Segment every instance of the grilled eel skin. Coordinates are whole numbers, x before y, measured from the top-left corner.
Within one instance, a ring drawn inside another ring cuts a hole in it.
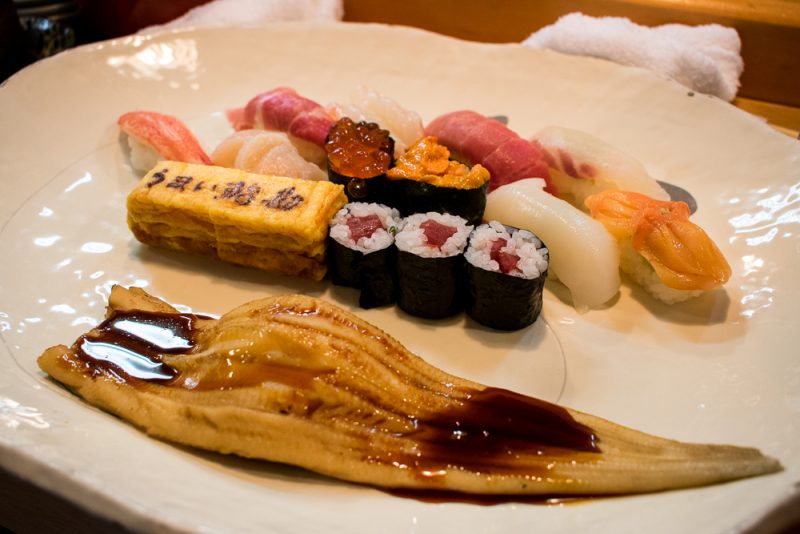
[[[689,444],[652,436],[602,419],[505,390],[488,387],[447,374],[415,356],[389,335],[342,309],[309,296],[289,295],[255,301],[234,309],[217,320],[181,313],[140,289],[115,286],[110,296],[106,320],[69,347],[61,345],[47,349],[37,361],[44,371],[89,402],[128,421],[153,436],[204,449],[296,465],[337,478],[384,487],[446,490],[478,494],[577,494],[592,495],[646,492],[710,484],[779,471],[781,464],[754,449],[722,445]]]

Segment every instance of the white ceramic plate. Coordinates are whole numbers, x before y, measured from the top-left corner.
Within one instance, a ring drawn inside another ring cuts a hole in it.
[[[406,28],[343,24],[326,26],[283,25],[264,30],[191,31],[120,40],[81,48],[36,64],[12,78],[0,91],[0,182],[3,188],[0,207],[0,331],[4,345],[0,358],[0,460],[4,467],[132,528],[251,532],[429,532],[586,531],[721,531],[745,528],[792,494],[800,473],[800,368],[793,345],[798,325],[798,188],[800,184],[800,145],[724,102],[698,94],[644,71],[516,46],[467,43]],[[694,195],[701,207],[694,218],[716,239],[735,272],[725,291],[669,308],[627,284],[609,308],[577,314],[556,282],[548,284],[543,320],[524,332],[493,334],[462,318],[439,322],[414,321],[393,309],[359,312],[433,363],[456,374],[551,400],[656,434],[693,442],[719,442],[758,447],[784,464],[783,473],[711,487],[558,506],[506,503],[493,506],[424,502],[320,477],[297,469],[203,453],[154,440],[62,390],[43,376],[34,361],[46,346],[71,342],[100,318],[111,283],[134,284],[192,310],[217,314],[253,298],[288,291],[311,292],[352,308],[354,293],[230,266],[215,261],[142,247],[132,238],[125,225],[125,196],[136,182],[114,122],[121,113],[139,108],[166,112],[184,119],[209,149],[230,131],[222,112],[267,89],[286,84],[324,104],[345,96],[363,83],[418,111],[426,120],[461,107],[511,117],[510,126],[526,137],[549,123],[587,130],[622,148]]]

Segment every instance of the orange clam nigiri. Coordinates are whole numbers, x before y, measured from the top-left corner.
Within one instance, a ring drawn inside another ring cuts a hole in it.
[[[128,136],[128,140],[131,147],[131,163],[135,169],[145,172],[151,169],[159,159],[177,161],[189,163],[211,164],[211,160],[189,129],[178,119],[172,116],[150,111],[133,111],[121,115],[117,122],[120,127]]]
[[[690,210],[684,202],[660,201],[639,193],[616,190],[609,190],[589,196],[585,202],[593,218],[602,223],[619,242],[622,256],[620,263],[621,268],[653,295],[667,303],[679,302],[722,286],[731,277],[731,268],[719,249],[704,230],[689,220]]]

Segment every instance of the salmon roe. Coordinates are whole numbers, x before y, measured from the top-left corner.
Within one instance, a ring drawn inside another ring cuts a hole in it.
[[[389,168],[392,162],[394,147],[394,141],[387,130],[383,130],[376,123],[360,122],[355,122],[347,116],[336,122],[329,131],[325,144],[329,165],[333,171],[345,177],[358,178],[371,178],[384,174]]]

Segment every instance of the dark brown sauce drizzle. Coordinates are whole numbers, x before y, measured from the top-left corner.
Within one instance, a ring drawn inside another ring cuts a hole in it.
[[[565,409],[550,403],[502,389],[490,388],[470,392],[468,399],[459,407],[416,419],[415,430],[407,436],[417,442],[419,455],[402,454],[378,460],[410,466],[424,478],[433,478],[444,475],[449,469],[462,469],[489,474],[519,474],[522,468],[529,475],[545,474],[547,468],[532,466],[531,455],[562,456],[577,452],[599,453],[598,439],[590,428],[575,421]]]
[[[493,506],[507,504],[525,504],[547,506],[559,506],[584,504],[600,498],[592,496],[549,495],[501,495],[471,494],[452,491],[404,489],[383,490],[390,495],[401,498],[411,499],[428,504],[441,504],[454,503],[484,506]]]
[[[161,354],[175,354],[187,352],[194,346],[193,334],[195,321],[199,317],[191,314],[163,313],[134,311],[132,312],[118,312],[105,320],[91,332],[79,338],[74,347],[76,355],[96,372],[105,369],[124,379],[129,378],[157,382],[170,382],[178,375],[177,371],[162,361]]]

